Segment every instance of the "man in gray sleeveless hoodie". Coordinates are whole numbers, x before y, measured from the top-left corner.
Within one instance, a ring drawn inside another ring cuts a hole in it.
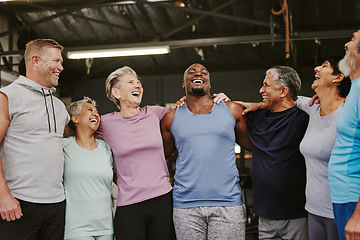
[[[1,216],[0,223],[0,239],[4,240],[33,239],[59,240],[64,238],[65,206],[65,197],[62,183],[63,167],[62,139],[65,127],[70,120],[65,107],[60,100],[52,95],[58,83],[59,75],[63,69],[62,64],[63,60],[61,53],[63,47],[53,40],[49,39],[38,39],[27,43],[25,53],[26,77],[21,76],[7,87],[0,89],[0,212]]]

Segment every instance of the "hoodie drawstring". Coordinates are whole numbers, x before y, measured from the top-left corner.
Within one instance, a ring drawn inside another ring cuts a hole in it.
[[[49,91],[50,95],[51,102],[53,113],[54,124],[55,134],[57,131],[56,124],[55,109],[54,111],[53,97],[51,91]]]
[[[56,120],[54,106],[53,101],[52,94],[50,90],[47,91],[50,93],[46,94],[45,93],[43,88],[41,89],[44,97],[44,99],[46,110],[48,120],[49,132],[50,134],[51,132],[50,118],[49,111],[47,105],[46,96],[50,95],[51,102],[53,114],[54,122],[55,133],[57,132],[56,125]]]

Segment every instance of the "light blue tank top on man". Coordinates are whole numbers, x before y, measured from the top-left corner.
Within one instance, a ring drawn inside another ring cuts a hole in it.
[[[176,166],[175,183],[173,192],[174,204],[174,208],[186,208],[206,206],[235,206],[241,204],[241,189],[239,183],[239,175],[235,161],[236,159],[234,150],[235,142],[235,121],[226,104],[223,102],[219,104],[214,104],[212,110],[205,114],[194,114],[188,109],[186,104],[177,109],[171,127],[171,132],[175,140],[175,144],[179,154],[177,159]]]

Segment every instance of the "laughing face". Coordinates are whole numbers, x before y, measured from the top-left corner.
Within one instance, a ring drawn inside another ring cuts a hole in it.
[[[114,96],[118,98],[122,105],[123,104],[139,106],[141,104],[143,92],[143,88],[141,82],[135,77],[137,76],[129,75],[124,75],[118,84],[118,87],[114,87],[115,92]]]
[[[203,96],[209,94],[210,92],[211,85],[210,84],[210,75],[208,71],[203,65],[199,64],[193,64],[185,71],[182,85],[185,90],[187,94]]]
[[[311,87],[316,92],[321,91],[321,89],[326,88],[330,88],[334,86],[333,81],[338,76],[334,75],[333,74],[334,69],[332,68],[330,62],[328,61],[326,61],[320,66],[315,67],[314,72],[315,70],[315,79]]]
[[[80,114],[76,116],[72,116],[76,118],[73,120],[77,121],[79,127],[89,128],[94,132],[97,130],[100,124],[100,117],[98,112],[96,108],[93,104],[89,103],[83,103],[82,106]]]
[[[279,103],[281,98],[282,90],[283,87],[279,87],[275,81],[274,80],[274,74],[270,71],[266,76],[263,82],[263,85],[259,91],[262,96],[264,105],[268,110],[273,111],[277,111],[277,103]]]
[[[54,87],[58,85],[59,76],[62,70],[64,69],[62,65],[63,61],[62,55],[61,54],[61,50],[57,48],[47,48],[45,51],[44,49],[40,55],[39,53],[39,69],[44,79],[43,78],[44,86],[47,87]]]

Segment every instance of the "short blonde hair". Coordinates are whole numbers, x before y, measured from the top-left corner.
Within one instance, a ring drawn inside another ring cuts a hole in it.
[[[33,53],[41,53],[44,49],[49,48],[56,48],[60,50],[61,52],[63,49],[63,45],[62,47],[59,43],[52,39],[36,39],[32,41],[31,41],[26,44],[25,54],[24,55],[25,63],[29,61]]]
[[[134,76],[139,80],[140,80],[136,72],[131,68],[127,66],[125,66],[123,67],[118,69],[111,73],[107,78],[105,84],[106,90],[106,94],[109,99],[114,102],[119,109],[120,109],[120,101],[112,95],[112,88],[116,86],[121,80],[122,77],[126,75],[130,75]]]

